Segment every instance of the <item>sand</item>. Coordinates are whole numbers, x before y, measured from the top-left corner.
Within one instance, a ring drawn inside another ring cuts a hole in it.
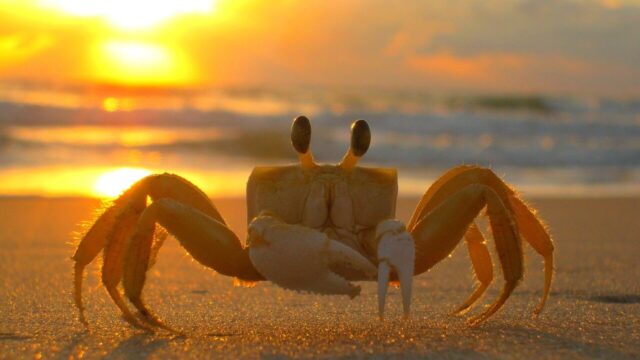
[[[541,295],[542,281],[541,261],[528,246],[525,279],[502,310],[481,327],[467,328],[462,318],[447,315],[473,290],[469,261],[463,246],[433,270],[416,278],[411,321],[402,322],[399,292],[393,288],[387,304],[388,319],[381,323],[376,317],[375,283],[363,283],[362,295],[351,301],[347,297],[306,295],[280,289],[268,282],[252,288],[232,287],[232,280],[194,263],[174,241],[168,241],[161,253],[144,293],[148,302],[166,322],[187,332],[186,338],[163,333],[149,335],[130,328],[121,318],[99,282],[98,265],[92,266],[85,287],[87,314],[94,333],[88,334],[78,321],[71,297],[71,235],[79,221],[89,218],[98,202],[86,199],[0,199],[0,358],[263,358],[274,359],[294,357],[455,358],[639,358],[640,352],[640,202],[637,198],[595,199],[537,199],[533,201],[549,224],[555,237],[557,270],[552,294],[544,314],[533,320],[530,314]],[[222,199],[215,202],[235,230],[242,235],[246,231],[244,205],[242,199]],[[407,220],[416,199],[405,199],[399,203],[399,217]],[[497,278],[483,304],[495,298],[502,281]]]

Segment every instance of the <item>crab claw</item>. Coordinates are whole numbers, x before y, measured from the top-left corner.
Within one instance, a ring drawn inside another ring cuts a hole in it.
[[[384,309],[386,301],[386,296],[389,283],[389,279],[391,268],[387,261],[381,261],[378,266],[378,311],[380,319],[382,320],[384,316]]]
[[[360,293],[360,287],[353,284],[346,280],[344,275],[349,274],[356,278],[369,279],[375,277],[376,269],[373,263],[353,249],[343,244],[328,238],[326,234],[303,226],[286,224],[272,214],[262,213],[251,222],[248,229],[250,246],[249,255],[254,266],[264,277],[283,288],[329,295],[347,295],[352,299]]]
[[[415,257],[415,249],[413,239],[406,229],[403,223],[397,220],[387,220],[380,223],[376,229],[376,238],[380,239],[378,246],[378,297],[379,315],[381,319],[384,317],[384,310],[388,286],[391,273],[393,270],[397,276],[400,283],[403,305],[404,317],[409,318],[411,299],[412,285]]]

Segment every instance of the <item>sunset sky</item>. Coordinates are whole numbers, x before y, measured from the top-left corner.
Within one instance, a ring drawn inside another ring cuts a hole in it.
[[[640,92],[640,1],[627,0],[581,1],[381,1],[214,0],[149,1],[45,0],[0,0],[0,79],[4,84],[93,85],[195,87],[240,86],[281,86],[294,85],[410,88],[440,91],[454,91],[637,96]]]

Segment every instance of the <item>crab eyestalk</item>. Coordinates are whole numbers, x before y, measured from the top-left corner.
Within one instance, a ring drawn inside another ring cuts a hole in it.
[[[356,120],[351,127],[351,138],[350,147],[339,165],[342,169],[349,170],[354,168],[359,160],[367,151],[370,145],[371,137],[371,133],[368,124],[365,120]]]
[[[317,166],[310,149],[311,131],[311,127],[309,119],[304,116],[299,116],[294,119],[292,126],[291,135],[292,144],[298,155],[301,167],[309,169]]]

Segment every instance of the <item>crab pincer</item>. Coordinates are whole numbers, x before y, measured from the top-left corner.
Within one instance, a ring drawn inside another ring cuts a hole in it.
[[[412,290],[412,283],[415,259],[415,247],[413,239],[406,229],[403,223],[394,219],[381,222],[376,229],[376,236],[379,240],[378,247],[378,293],[379,317],[383,319],[386,296],[392,270],[394,271],[400,283],[403,305],[404,318],[409,318]]]
[[[348,295],[351,299],[358,295],[361,289],[332,270],[338,268],[349,268],[351,272],[360,273],[362,278],[374,278],[377,271],[372,263],[356,251],[341,243],[330,239],[326,234],[304,226],[287,224],[282,221],[272,214],[263,213],[252,221],[249,230],[250,258],[257,270],[264,276],[283,288],[328,295]]]

